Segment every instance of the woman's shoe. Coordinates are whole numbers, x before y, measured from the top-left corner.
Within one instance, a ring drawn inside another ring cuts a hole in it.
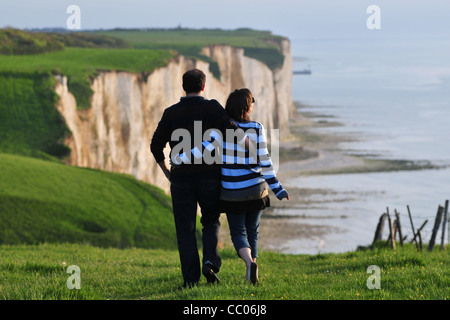
[[[258,275],[258,268],[257,264],[253,262],[251,265],[250,280],[250,282],[254,285],[255,285],[259,282]]]
[[[251,284],[255,285],[259,282],[258,275],[258,267],[256,263],[252,262],[249,269],[247,271],[247,279]]]

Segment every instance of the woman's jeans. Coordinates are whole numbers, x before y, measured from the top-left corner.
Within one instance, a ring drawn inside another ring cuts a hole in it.
[[[243,211],[235,212],[226,214],[229,226],[231,238],[234,246],[239,256],[239,250],[242,248],[247,247],[251,249],[251,254],[252,258],[257,258],[258,254],[258,237],[260,221],[262,210],[256,211],[247,211]]]

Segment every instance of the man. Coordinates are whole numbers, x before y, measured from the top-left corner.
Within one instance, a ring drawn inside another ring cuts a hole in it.
[[[173,131],[180,129],[188,132],[191,139],[187,151],[195,145],[195,129],[201,123],[201,140],[205,131],[209,129],[218,129],[225,136],[226,129],[240,130],[217,100],[206,100],[202,95],[205,89],[206,75],[200,70],[194,69],[186,72],[183,76],[183,86],[186,96],[180,98],[179,102],[166,109],[154,133],[150,147],[155,160],[171,183],[171,192],[173,209],[182,273],[184,281],[183,287],[191,287],[200,281],[200,264],[195,234],[196,226],[197,203],[200,207],[201,211],[203,254],[202,265],[202,272],[209,283],[219,282],[217,275],[221,266],[221,259],[217,250],[220,214],[218,207],[220,188],[220,168],[218,163],[208,164],[204,162],[187,164],[182,166],[169,168],[168,163],[164,156],[163,149],[169,141],[171,152],[181,139],[176,134],[172,140]],[[237,140],[243,141],[245,137],[243,131]],[[245,144],[248,148],[248,138]]]

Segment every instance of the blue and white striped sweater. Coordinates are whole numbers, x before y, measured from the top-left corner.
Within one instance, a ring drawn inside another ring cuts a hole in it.
[[[212,131],[210,135],[210,140],[203,141],[201,147],[195,147],[191,150],[191,154],[184,153],[172,156],[172,161],[174,164],[191,163],[190,155],[197,159],[201,159],[206,149],[209,153],[222,147],[222,163],[221,167],[222,179],[221,183],[223,188],[230,191],[241,191],[253,188],[266,182],[270,188],[280,200],[286,197],[287,193],[276,177],[267,147],[267,141],[264,127],[260,123],[253,121],[242,123],[236,122],[236,123],[256,146],[256,150],[245,150],[243,144],[239,144],[228,141],[223,142],[222,137],[218,132]]]

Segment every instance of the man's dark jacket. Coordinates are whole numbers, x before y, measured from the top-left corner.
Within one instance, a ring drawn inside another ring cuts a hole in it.
[[[168,142],[172,150],[182,139],[174,141],[171,140],[172,133],[177,129],[185,129],[189,132],[191,139],[189,150],[182,150],[188,152],[199,143],[194,140],[194,121],[201,121],[201,126],[202,130],[200,144],[203,139],[203,133],[209,129],[218,129],[225,138],[227,129],[237,130],[239,128],[233,120],[227,113],[217,100],[208,100],[200,96],[187,96],[181,98],[179,102],[165,109],[162,117],[154,133],[151,143],[150,149],[157,163],[164,161],[165,157],[163,150]],[[190,179],[220,179],[220,169],[219,164],[185,164],[171,170],[171,182],[186,181]]]

